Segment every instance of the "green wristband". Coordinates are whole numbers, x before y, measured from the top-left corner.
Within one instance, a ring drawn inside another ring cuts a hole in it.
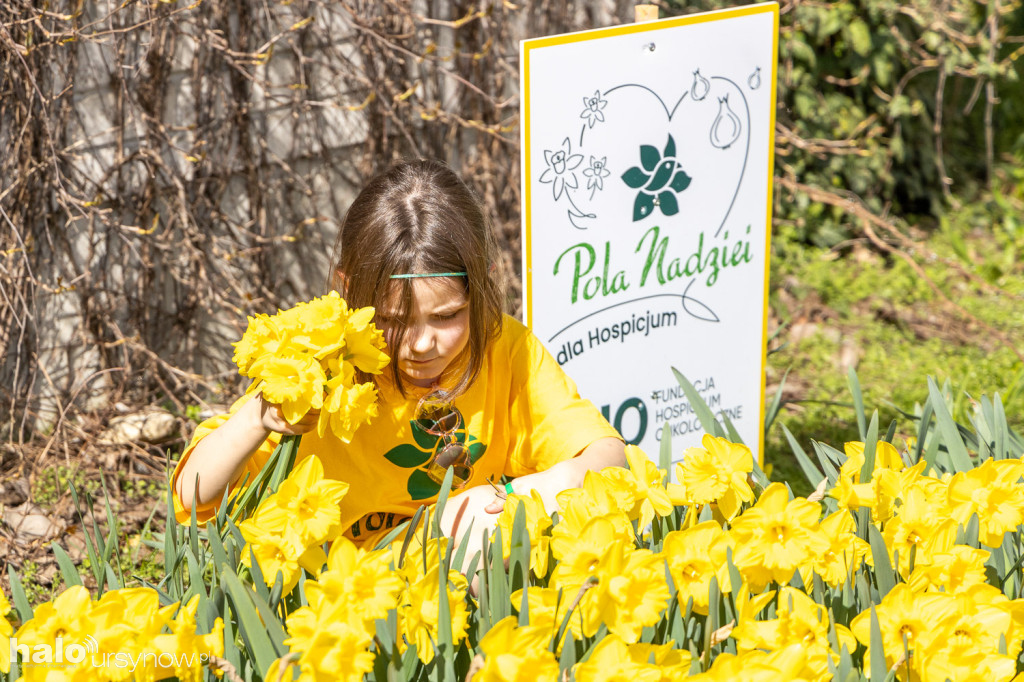
[[[505,487],[506,495],[509,495],[513,494],[513,490],[510,482],[505,484]]]

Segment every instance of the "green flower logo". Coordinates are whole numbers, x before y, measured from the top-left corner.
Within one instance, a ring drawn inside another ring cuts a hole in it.
[[[665,216],[672,216],[680,212],[676,195],[687,189],[693,179],[683,169],[676,157],[676,148],[674,138],[670,135],[662,153],[652,145],[641,145],[640,150],[641,166],[632,167],[621,176],[627,186],[639,190],[634,202],[633,221],[639,221],[652,215],[657,206]]]
[[[439,493],[441,485],[433,480],[426,471],[426,466],[432,461],[438,450],[446,445],[445,438],[428,433],[417,420],[409,420],[414,443],[401,443],[384,454],[385,458],[393,464],[406,469],[414,469],[407,480],[407,489],[412,500],[430,499]],[[462,428],[453,432],[447,439],[466,445],[471,465],[480,459],[486,451],[487,445]],[[465,425],[465,420],[460,416],[460,423]]]

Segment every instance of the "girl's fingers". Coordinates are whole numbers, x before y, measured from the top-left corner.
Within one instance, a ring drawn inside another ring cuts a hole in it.
[[[503,511],[505,499],[495,496],[494,500],[485,507],[485,511],[488,513],[495,514],[499,513]]]

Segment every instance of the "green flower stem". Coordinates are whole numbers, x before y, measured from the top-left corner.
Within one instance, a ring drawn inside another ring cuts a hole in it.
[[[274,493],[293,468],[301,435],[285,435],[281,439],[270,458],[250,485],[242,494],[231,511],[230,516],[231,520],[236,523],[250,515],[266,497]]]

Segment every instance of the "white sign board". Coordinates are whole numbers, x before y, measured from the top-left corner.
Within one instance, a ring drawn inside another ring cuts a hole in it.
[[[657,459],[663,425],[669,423],[675,460],[685,448],[699,444],[704,430],[670,370],[674,367],[688,378],[715,412],[725,414],[759,459],[763,447],[764,377],[778,22],[778,4],[767,4],[525,41],[521,44],[524,215],[524,319],[577,384],[582,395],[598,404],[624,437]]]

